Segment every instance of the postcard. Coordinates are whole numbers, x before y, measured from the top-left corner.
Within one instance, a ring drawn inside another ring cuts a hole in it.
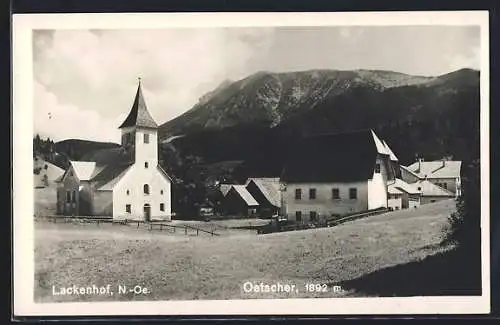
[[[489,229],[489,27],[487,11],[432,11],[424,12],[61,14],[17,14],[13,16],[13,175],[14,309],[16,316],[171,315],[334,315],[481,314],[490,312]]]

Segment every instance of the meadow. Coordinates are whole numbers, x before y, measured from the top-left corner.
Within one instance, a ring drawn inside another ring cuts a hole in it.
[[[440,245],[448,225],[448,216],[456,209],[453,199],[421,206],[417,209],[394,211],[357,220],[334,227],[258,235],[253,231],[236,230],[231,227],[247,221],[218,221],[219,225],[209,225],[217,228],[220,236],[201,235],[197,236],[149,230],[131,225],[55,224],[44,221],[35,221],[35,301],[40,302],[71,301],[232,299],[271,298],[339,297],[366,296],[364,292],[346,286],[343,291],[334,292],[333,286],[356,280],[380,270],[419,261],[451,249]],[[81,295],[53,295],[52,287],[87,286],[94,284],[100,286],[110,285],[115,291],[114,295],[93,296]],[[294,284],[299,290],[291,293],[248,293],[243,290],[243,284],[248,281],[269,284],[280,283]],[[118,294],[117,285],[133,286],[138,285],[149,290],[147,294]],[[307,284],[326,284],[329,292],[309,292],[305,290]]]

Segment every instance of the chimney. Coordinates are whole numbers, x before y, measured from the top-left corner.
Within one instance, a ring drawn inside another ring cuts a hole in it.
[[[418,158],[418,166],[417,173],[419,173],[421,169],[421,162],[424,160],[422,158]]]
[[[442,162],[442,166],[444,169],[446,162],[446,161],[443,157]]]

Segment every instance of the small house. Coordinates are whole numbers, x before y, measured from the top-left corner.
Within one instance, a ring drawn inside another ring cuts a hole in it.
[[[245,185],[232,185],[227,193],[223,199],[222,206],[223,214],[227,216],[238,217],[251,217],[256,216],[259,204],[251,194],[246,189]]]
[[[258,212],[260,216],[267,216],[269,217],[278,213],[281,206],[281,201],[280,182],[279,178],[249,178],[246,183],[246,188],[248,192],[252,195],[259,204]]]

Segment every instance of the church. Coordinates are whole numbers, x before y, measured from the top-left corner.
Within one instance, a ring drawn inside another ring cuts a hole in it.
[[[69,216],[108,216],[116,220],[136,220],[140,221],[171,220],[171,179],[158,163],[158,125],[148,111],[139,80],[138,87],[132,107],[127,117],[119,127],[121,131],[121,146],[110,149],[103,149],[86,154],[78,161],[70,161],[69,167],[58,180],[57,199],[57,212],[62,215]]]

